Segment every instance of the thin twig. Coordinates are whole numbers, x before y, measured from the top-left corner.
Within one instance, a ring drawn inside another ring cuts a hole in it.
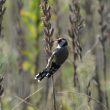
[[[41,88],[37,90],[28,96],[16,105],[10,110],[14,110],[27,100],[27,99],[31,97],[43,89],[43,87],[41,87]]]
[[[14,97],[20,100],[21,101],[22,101],[27,104],[35,107],[34,105],[27,101],[16,95]]]

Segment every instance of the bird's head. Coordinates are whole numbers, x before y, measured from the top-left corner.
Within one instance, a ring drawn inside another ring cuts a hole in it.
[[[58,41],[57,42],[60,47],[64,47],[68,45],[67,40],[64,38],[60,38],[56,40]]]

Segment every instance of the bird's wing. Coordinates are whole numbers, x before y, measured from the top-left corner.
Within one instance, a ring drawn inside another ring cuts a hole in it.
[[[48,62],[46,68],[49,68],[51,65],[54,58],[55,54],[53,53],[48,60]]]
[[[55,49],[52,53],[52,54],[48,60],[48,62],[46,68],[50,68],[53,61],[54,61],[55,55],[57,51],[57,49]]]

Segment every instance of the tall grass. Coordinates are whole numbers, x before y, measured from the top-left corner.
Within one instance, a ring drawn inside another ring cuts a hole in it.
[[[69,34],[69,35],[72,40],[73,54],[73,61],[74,59],[73,63],[73,67],[74,71],[73,75],[74,87],[78,87],[76,88],[79,89],[80,92],[80,86],[77,70],[77,65],[78,67],[77,62],[77,60],[82,57],[81,54],[82,48],[80,42],[80,37],[79,35],[81,27],[82,29],[83,19],[81,17],[80,13],[80,9],[79,5],[77,1],[72,1],[71,5],[69,5],[69,8],[71,13],[69,17],[69,20],[71,24],[71,30],[70,28],[68,32]]]
[[[49,58],[50,57],[52,53],[52,49],[53,43],[52,38],[54,30],[52,27],[50,20],[51,20],[51,13],[50,9],[51,11],[51,6],[49,5],[48,0],[43,0],[41,4],[41,6],[43,13],[44,17],[43,18],[44,30],[45,36],[45,40],[46,44],[45,49],[47,57],[48,60]],[[53,93],[53,100],[54,110],[58,110],[56,108],[56,102],[55,89],[54,82],[54,78],[52,75],[52,79]],[[49,88],[48,89],[49,85],[49,79],[47,82],[47,92],[46,93],[48,97],[49,94],[49,90],[48,92]]]

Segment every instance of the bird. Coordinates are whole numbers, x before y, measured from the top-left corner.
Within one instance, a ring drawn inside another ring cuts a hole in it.
[[[36,81],[37,79],[39,83],[44,77],[50,78],[55,72],[56,74],[56,72],[62,65],[68,57],[69,54],[68,49],[68,43],[66,39],[64,38],[59,38],[53,41],[56,42],[57,46],[56,47],[52,52],[51,56],[49,57],[48,62],[45,69],[41,72],[38,73],[35,77]]]

